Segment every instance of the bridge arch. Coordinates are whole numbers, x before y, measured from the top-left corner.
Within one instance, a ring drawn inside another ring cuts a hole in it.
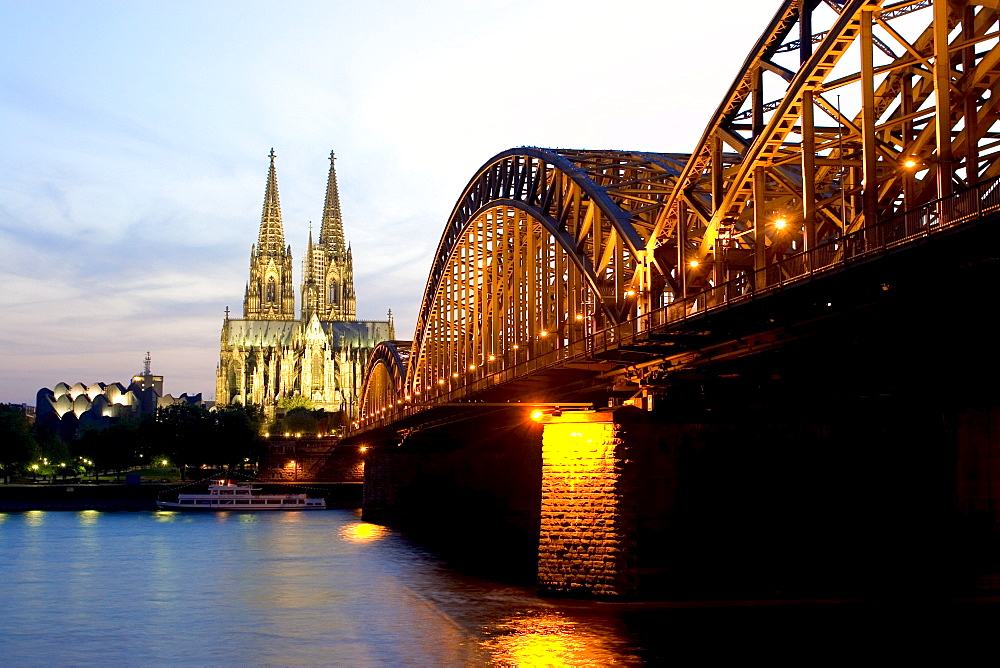
[[[414,335],[413,361],[407,372],[406,389],[412,395],[451,388],[472,373],[492,371],[546,353],[625,319],[636,312],[639,286],[645,266],[645,246],[658,214],[688,156],[620,151],[580,151],[520,148],[499,153],[480,168],[462,193],[446,225],[431,268]]]
[[[374,416],[384,413],[405,400],[406,396],[404,385],[406,366],[410,352],[410,341],[385,341],[378,344],[373,350],[366,365],[361,394],[360,411],[361,415]]]

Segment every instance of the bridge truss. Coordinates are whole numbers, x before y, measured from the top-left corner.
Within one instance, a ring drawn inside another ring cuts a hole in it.
[[[399,408],[457,400],[484,387],[484,379],[499,383],[593,349],[595,339],[621,339],[621,326],[664,326],[693,312],[769,290],[886,245],[931,232],[956,213],[940,204],[966,192],[996,198],[995,190],[969,189],[1000,176],[998,0],[821,0],[785,0],[760,37],[690,155],[613,151],[572,151],[531,148],[512,149],[491,158],[472,179],[452,211],[433,262],[407,364],[396,364],[389,354],[373,358],[368,371],[360,427]]]

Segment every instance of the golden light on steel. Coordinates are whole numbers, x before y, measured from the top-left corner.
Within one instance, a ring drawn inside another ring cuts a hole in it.
[[[541,420],[544,416],[544,412],[537,410],[536,410],[531,413],[531,418],[536,421]]]
[[[437,382],[439,385],[443,385],[447,382],[443,379],[438,379]]]
[[[405,371],[406,388],[465,368],[458,360],[483,359],[492,351],[515,352],[523,339],[534,358],[558,355],[595,331],[563,324],[584,312],[597,329],[612,328],[682,300],[690,307],[707,308],[699,295],[726,284],[724,300],[739,299],[767,287],[781,272],[764,271],[796,251],[817,252],[806,262],[783,265],[782,270],[845,261],[845,245],[833,241],[1000,175],[1000,151],[995,139],[997,47],[995,3],[865,0],[832,3],[780,0],[763,36],[753,46],[689,154],[572,150],[523,147],[497,153],[480,167],[452,210],[431,269]],[[460,399],[479,388],[458,386],[448,400]]]
[[[788,221],[784,217],[780,217],[775,220],[773,224],[775,228],[780,230],[785,228],[788,224]]]
[[[494,361],[496,360],[496,356],[491,354],[491,355],[488,356],[488,361]]]

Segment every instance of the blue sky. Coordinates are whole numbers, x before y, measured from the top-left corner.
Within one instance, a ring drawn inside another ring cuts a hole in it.
[[[95,1],[3,0],[0,11],[5,37],[0,44],[0,116],[5,154],[0,173],[0,402],[33,403],[36,390],[61,382],[125,381],[140,369],[147,350],[169,393],[200,392],[212,399],[221,320],[227,306],[240,315],[251,245],[256,241],[270,149],[274,146],[286,241],[292,245],[297,284],[309,223],[320,221],[330,149],[335,151],[346,235],[353,246],[359,319],[381,319],[393,308],[399,338],[410,338],[433,253],[455,199],[479,166],[496,153],[514,146],[689,151],[779,3],[741,0],[702,2],[505,1],[363,2]]]

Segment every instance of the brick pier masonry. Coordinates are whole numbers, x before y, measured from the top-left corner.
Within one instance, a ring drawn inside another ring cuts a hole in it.
[[[542,490],[538,561],[538,583],[543,590],[553,593],[583,594],[598,597],[615,597],[632,593],[636,586],[630,548],[636,514],[630,504],[630,484],[628,449],[621,425],[616,425],[611,412],[568,412],[545,418],[542,441]]]

